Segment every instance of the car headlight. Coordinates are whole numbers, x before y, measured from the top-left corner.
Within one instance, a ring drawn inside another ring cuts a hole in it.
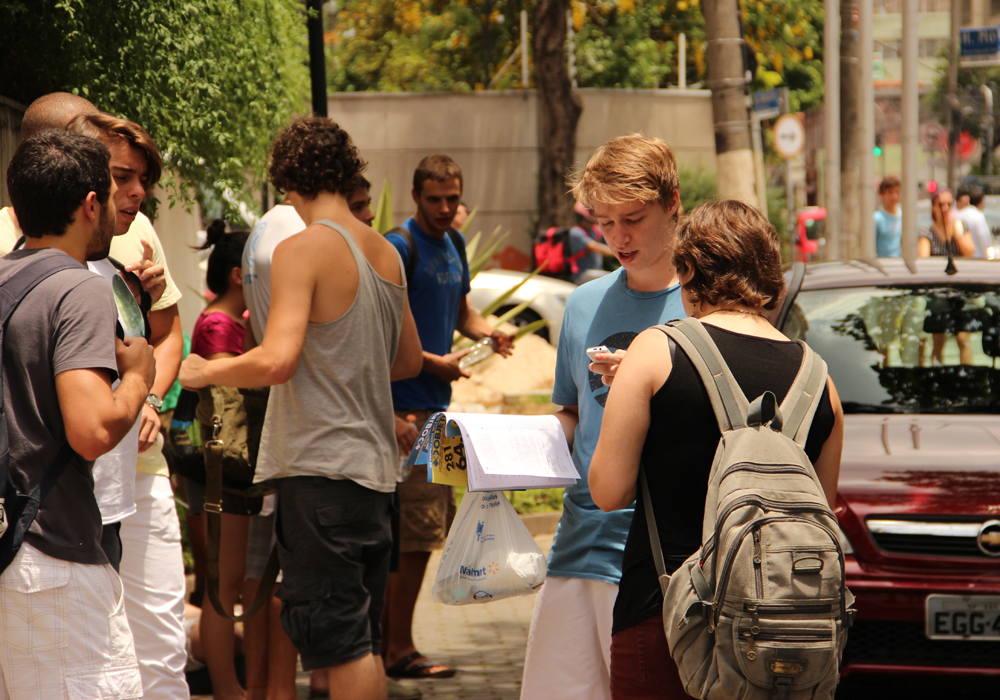
[[[838,524],[838,534],[842,550],[845,555],[849,555],[854,554],[854,549],[848,537],[841,527]]]

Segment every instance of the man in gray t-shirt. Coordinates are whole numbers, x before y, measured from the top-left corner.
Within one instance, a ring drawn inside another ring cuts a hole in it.
[[[80,265],[54,273],[31,291],[9,319],[3,343],[4,409],[8,422],[11,478],[20,493],[32,490],[64,443],[68,443],[74,454],[41,506],[15,559],[0,575],[0,595],[4,611],[4,633],[0,637],[0,685],[12,699],[59,696],[92,691],[86,679],[105,678],[119,690],[118,698],[141,698],[142,688],[130,631],[121,605],[122,585],[100,546],[101,516],[93,490],[92,461],[112,448],[130,431],[155,377],[155,359],[143,338],[115,339],[116,310],[109,284],[86,269],[85,261],[107,258],[115,219],[109,149],[92,138],[49,129],[24,141],[15,152],[7,173],[8,190],[26,240],[25,248],[0,259],[0,284],[41,256],[68,256]],[[120,376],[121,384],[112,392],[112,382]]]

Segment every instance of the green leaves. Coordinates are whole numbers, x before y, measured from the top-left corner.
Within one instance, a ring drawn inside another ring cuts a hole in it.
[[[255,208],[254,191],[263,182],[270,141],[295,113],[305,112],[308,89],[305,61],[305,26],[300,2],[293,0],[158,0],[152,3],[133,0],[34,0],[16,23],[0,22],[0,81],[11,98],[27,103],[45,93],[61,90],[84,95],[102,109],[142,124],[157,142],[168,163],[164,185],[176,196],[200,186],[230,191]],[[13,3],[0,1],[0,14]]]

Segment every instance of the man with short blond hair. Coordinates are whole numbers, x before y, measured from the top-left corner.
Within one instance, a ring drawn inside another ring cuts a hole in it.
[[[563,407],[555,414],[562,424],[581,479],[565,492],[563,513],[550,551],[547,580],[536,599],[527,646],[521,696],[523,700],[609,700],[612,610],[619,593],[618,584],[623,568],[622,556],[633,514],[633,507],[605,514],[594,504],[587,482],[588,468],[599,436],[608,387],[630,341],[647,328],[685,315],[672,258],[679,205],[678,174],[671,148],[661,140],[632,134],[612,139],[597,150],[572,183],[572,194],[592,211],[622,268],[578,288],[568,299],[561,329],[552,402]],[[603,345],[610,349],[591,363],[585,350]]]

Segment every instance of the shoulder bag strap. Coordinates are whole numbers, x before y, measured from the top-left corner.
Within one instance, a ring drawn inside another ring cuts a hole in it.
[[[699,321],[693,318],[687,318],[655,327],[675,341],[683,350],[698,371],[712,404],[721,432],[746,427],[749,403],[718,350],[717,346]]]
[[[660,542],[647,481],[643,465],[640,462],[639,473],[639,479],[641,487],[642,497],[652,551],[659,582],[662,593],[666,595],[670,577],[666,572],[665,562],[662,552],[662,547]]]
[[[206,478],[205,511],[207,518],[206,564],[207,583],[206,590],[211,603],[218,614],[234,622],[244,622],[257,613],[272,596],[274,585],[280,570],[280,565],[276,545],[272,548],[254,600],[246,607],[241,615],[235,615],[222,605],[219,595],[220,576],[219,557],[221,530],[223,465],[223,443],[217,436],[204,445]],[[216,434],[221,421],[220,416],[215,416],[213,422],[216,427]]]
[[[0,571],[6,568],[16,555],[30,526],[34,520],[41,503],[57,482],[75,452],[65,439],[59,450],[31,492],[14,504],[0,503],[2,522],[2,536],[5,541],[0,553]],[[22,300],[41,282],[59,271],[81,267],[79,263],[68,256],[43,254],[32,260],[0,286],[0,367],[2,367],[2,357],[4,334],[8,321]],[[3,397],[3,374],[0,368],[0,496],[8,483],[10,458],[8,428]],[[16,522],[10,523],[6,521],[6,512],[17,516]]]
[[[827,364],[807,345],[799,341],[803,349],[803,360],[799,371],[782,404],[781,411],[784,418],[783,433],[801,446],[805,443],[813,418],[821,400],[827,381]]]

